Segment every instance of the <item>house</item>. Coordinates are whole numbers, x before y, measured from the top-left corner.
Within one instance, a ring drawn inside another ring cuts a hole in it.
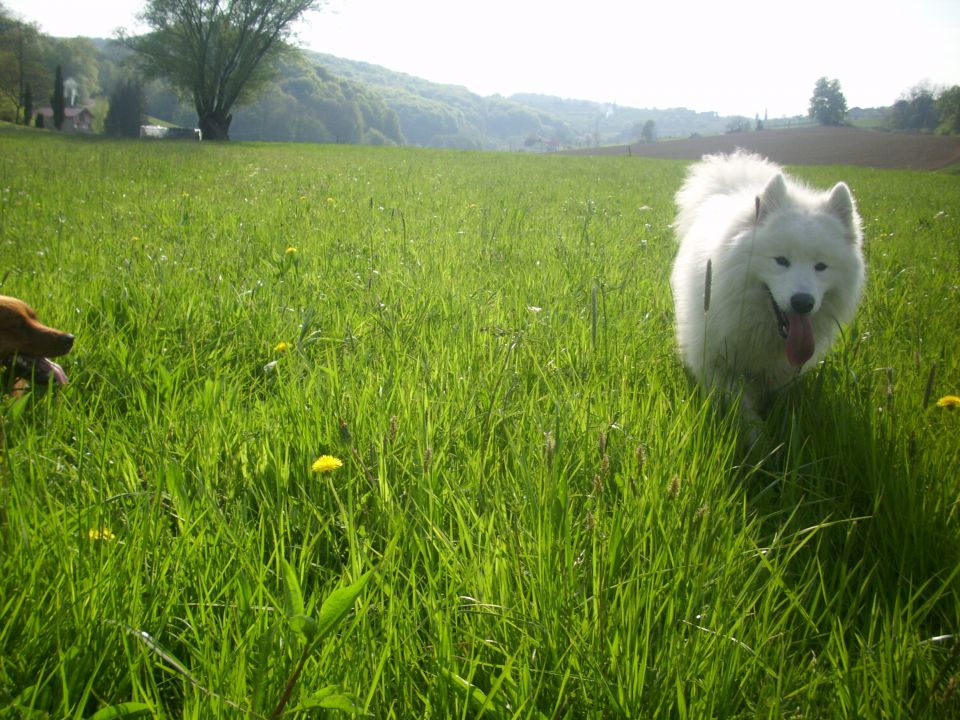
[[[93,113],[86,107],[75,107],[66,107],[64,110],[64,121],[60,131],[64,132],[87,133],[92,133],[92,124],[94,117]],[[54,129],[53,114],[53,109],[48,106],[35,109],[34,115],[43,115],[43,127],[50,129]]]

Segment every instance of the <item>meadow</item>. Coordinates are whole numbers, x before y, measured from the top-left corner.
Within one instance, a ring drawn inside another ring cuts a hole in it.
[[[46,323],[75,333],[76,347],[63,363],[71,383],[55,392],[0,400],[0,718],[254,718],[350,716],[395,718],[960,718],[960,413],[936,401],[960,393],[960,176],[844,167],[797,168],[795,174],[821,185],[847,180],[864,217],[869,284],[858,318],[823,364],[781,394],[757,442],[749,442],[735,415],[697,393],[675,352],[668,274],[675,247],[670,225],[685,163],[624,157],[567,157],[359,147],[97,141],[0,131],[0,293],[27,299]]]

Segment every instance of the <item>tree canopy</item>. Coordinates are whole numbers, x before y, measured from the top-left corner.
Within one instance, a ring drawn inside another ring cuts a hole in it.
[[[821,77],[816,83],[813,95],[810,100],[809,113],[810,118],[814,119],[822,125],[840,125],[843,121],[847,111],[847,102],[837,79],[829,80],[825,77]]]
[[[228,140],[233,106],[251,100],[271,77],[271,63],[283,50],[292,24],[307,11],[318,7],[318,0],[148,0],[141,18],[152,30],[143,36],[123,38],[125,43],[139,56],[141,70],[147,77],[164,80],[185,96],[191,98],[197,113],[199,126],[205,139]]]
[[[937,101],[937,107],[940,113],[940,121],[939,132],[947,134],[960,134],[960,86],[954,86],[942,92]]]
[[[128,79],[119,83],[111,93],[109,107],[105,120],[105,131],[108,135],[134,138],[139,136],[143,115],[144,95],[142,86],[136,79]]]
[[[36,24],[21,22],[10,16],[4,6],[0,3],[0,102],[3,106],[12,108],[12,119],[16,122],[21,122],[21,111],[27,103],[25,95],[28,87],[39,90],[49,85],[51,74],[42,62],[41,34]]]

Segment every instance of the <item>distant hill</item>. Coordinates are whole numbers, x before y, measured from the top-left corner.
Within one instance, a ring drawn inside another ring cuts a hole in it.
[[[366,144],[390,144],[469,149],[538,151],[627,145],[638,141],[645,126],[658,139],[719,136],[732,129],[753,130],[759,119],[722,117],[712,112],[698,112],[686,108],[644,109],[532,93],[483,97],[462,86],[436,83],[379,66],[300,49],[284,56],[278,63],[277,76],[250,104],[235,108],[230,134],[236,140]],[[98,103],[96,120],[102,128],[109,95],[128,73],[128,49],[107,39],[49,39],[57,61],[78,84],[82,104]],[[196,113],[191,104],[160,82],[144,86],[145,114],[165,122],[185,126],[196,124]],[[850,110],[851,120],[866,124],[881,124],[883,110]],[[766,126],[808,122],[802,118],[770,121]]]
[[[399,115],[402,132],[410,143],[425,146],[507,150],[548,147],[590,147],[607,144],[630,142],[638,138],[643,124],[652,119],[659,137],[683,137],[723,133],[731,121],[714,113],[700,113],[685,108],[663,109],[643,109],[536,94],[482,97],[461,86],[440,84],[367,63],[349,60],[326,54],[306,51],[307,57],[333,74],[377,90],[388,106]]]
[[[422,146],[473,149],[518,149],[533,136],[570,144],[574,142],[576,130],[554,115],[500,96],[482,97],[461,86],[440,84],[366,63],[348,60],[325,54],[306,51],[305,55],[312,62],[333,74],[375,90],[391,110],[397,113],[403,134],[409,143]]]
[[[724,133],[730,120],[713,112],[698,112],[685,108],[655,109],[643,109],[621,106],[614,103],[600,103],[536,94],[517,94],[511,96],[511,100],[551,114],[562,120],[596,145],[597,139],[601,143],[633,141],[638,138],[643,125],[650,119],[655,123],[658,138],[672,138]]]

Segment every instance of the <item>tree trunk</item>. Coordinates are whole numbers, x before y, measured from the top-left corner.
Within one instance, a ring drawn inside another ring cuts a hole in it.
[[[198,119],[203,141],[225,141],[229,140],[229,127],[232,120],[232,114],[225,114],[215,111],[200,116]]]

